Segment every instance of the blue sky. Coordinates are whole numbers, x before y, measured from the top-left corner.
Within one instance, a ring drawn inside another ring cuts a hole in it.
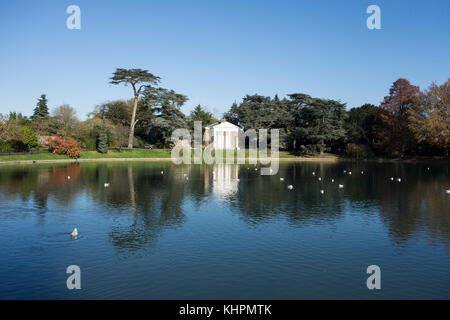
[[[0,114],[15,110],[30,116],[40,94],[47,93],[51,109],[67,102],[76,109],[81,120],[97,105],[109,100],[131,98],[131,88],[112,86],[107,82],[116,67],[146,69],[162,78],[161,86],[187,95],[190,99],[182,110],[187,113],[197,104],[201,104],[219,116],[235,101],[239,102],[245,94],[280,95],[298,92],[346,102],[349,109],[367,103],[378,104],[387,93],[393,81],[402,76],[424,89],[433,81],[441,83],[450,78],[450,1],[353,0],[337,1],[251,1],[247,0],[171,1],[96,0],[12,1],[0,1]],[[382,30],[369,30],[366,26],[366,7],[376,3],[381,9]],[[81,9],[81,30],[66,29],[66,7],[76,3]]]

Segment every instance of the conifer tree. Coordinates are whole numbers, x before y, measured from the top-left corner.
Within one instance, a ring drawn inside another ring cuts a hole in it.
[[[38,100],[38,101],[33,113],[32,118],[33,121],[38,121],[47,120],[49,117],[49,112],[47,104],[48,101],[45,94],[42,94]]]

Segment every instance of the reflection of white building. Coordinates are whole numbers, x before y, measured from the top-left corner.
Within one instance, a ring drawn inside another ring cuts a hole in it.
[[[213,193],[219,196],[224,197],[230,196],[235,194],[238,190],[238,188],[239,166],[234,164],[215,164],[213,168]]]
[[[239,127],[225,120],[221,120],[220,122],[205,127],[204,137],[205,145],[213,144],[215,149],[239,149],[239,133],[241,130]]]

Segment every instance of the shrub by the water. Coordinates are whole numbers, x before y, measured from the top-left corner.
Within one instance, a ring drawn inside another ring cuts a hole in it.
[[[76,159],[80,158],[81,152],[81,147],[79,143],[73,139],[69,138],[65,139],[62,139],[58,137],[54,137],[49,139],[48,142],[49,149],[52,153],[57,154],[64,154],[71,158]]]
[[[94,138],[86,137],[80,139],[85,149],[91,150],[96,149],[96,140]]]
[[[367,145],[350,143],[346,146],[345,152],[346,156],[353,158],[369,158],[373,157],[373,152]]]
[[[29,149],[34,148],[38,146],[38,138],[34,131],[29,127],[25,126],[23,128],[22,126],[23,144],[26,145]]]

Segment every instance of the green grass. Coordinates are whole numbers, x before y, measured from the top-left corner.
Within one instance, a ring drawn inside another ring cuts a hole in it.
[[[125,149],[121,151],[111,150],[106,154],[102,154],[95,151],[82,151],[80,159],[106,159],[129,158],[141,159],[148,158],[165,158],[169,159],[171,156],[171,151],[167,149],[166,150],[160,149],[146,150],[148,149],[137,149],[129,150]],[[0,162],[18,161],[47,160],[65,160],[70,159],[64,155],[58,155],[50,153],[44,153],[42,154],[33,154],[11,155],[0,156]],[[285,151],[279,151],[279,159],[299,159],[304,157]],[[249,158],[250,153],[248,149],[245,152],[245,158]],[[325,155],[314,157],[324,158],[329,156]],[[223,157],[225,160],[226,154],[224,150]],[[233,156],[236,157],[236,152]]]
[[[120,151],[111,150],[106,154],[101,154],[95,151],[83,151],[81,154],[80,159],[87,159],[130,158],[171,158],[170,150],[156,149],[152,150],[140,149],[134,149],[132,150],[124,150]],[[44,153],[42,154],[32,154],[10,155],[0,156],[0,162],[13,161],[50,160],[65,160],[70,159],[64,155],[60,155],[49,153]]]
[[[19,155],[10,155],[0,156],[0,162],[11,161],[18,161],[37,160],[61,160],[68,159],[68,157],[64,155],[58,155],[49,153],[45,153],[43,154],[39,154]]]
[[[88,151],[82,152],[80,159],[90,159],[119,158],[170,158],[171,156],[170,150],[158,149],[149,150],[145,149],[138,149],[128,150],[126,149],[121,151],[115,151],[110,150],[107,154],[102,154],[95,151]]]

